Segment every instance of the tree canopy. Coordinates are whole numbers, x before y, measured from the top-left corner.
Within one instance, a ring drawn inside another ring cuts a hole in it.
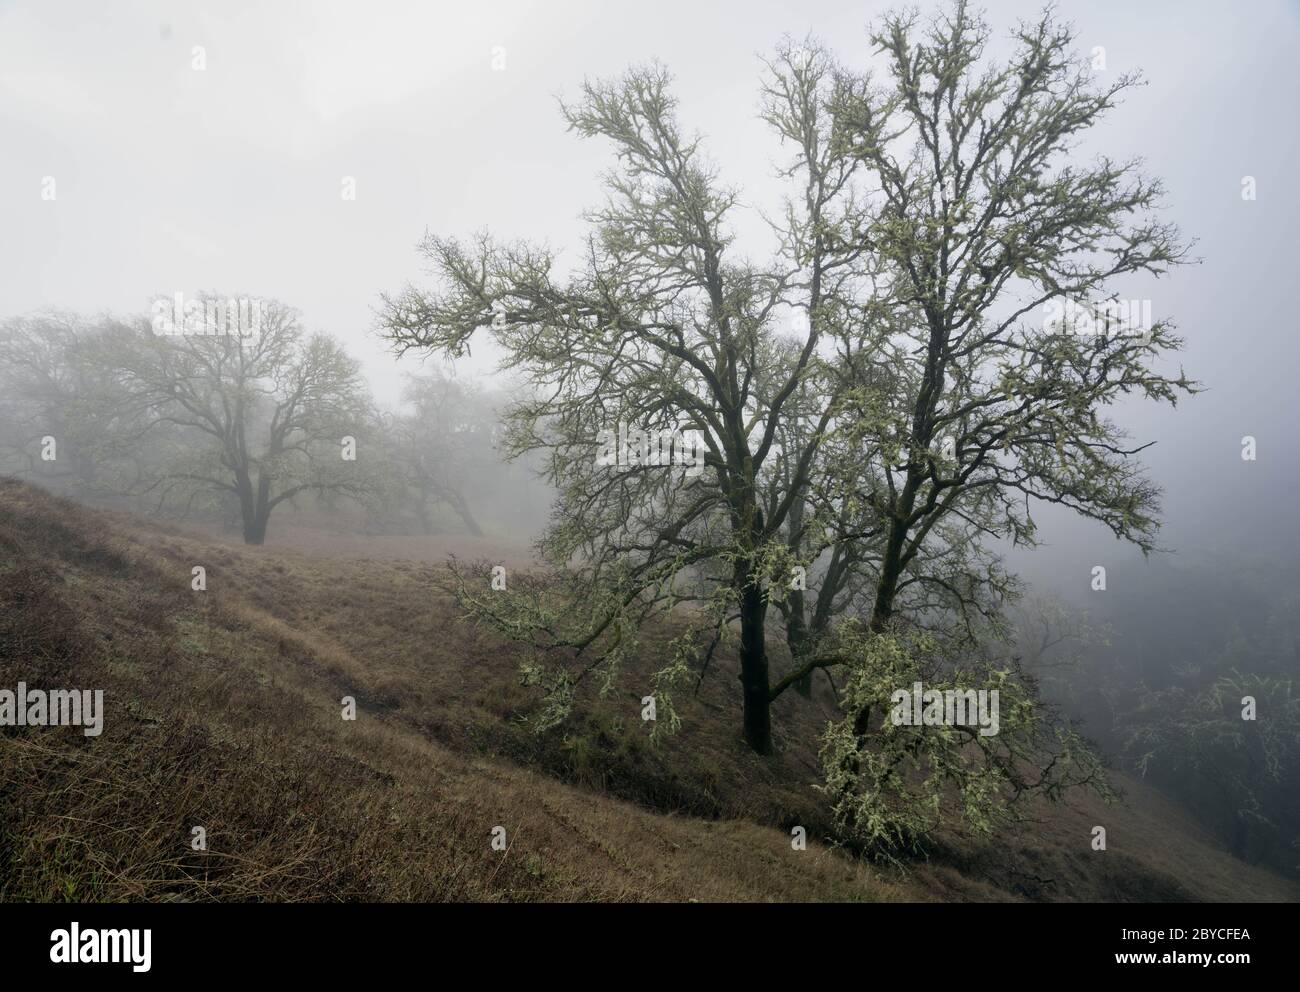
[[[970,822],[985,826],[1005,799],[1103,780],[1095,760],[1070,728],[1051,725],[1007,647],[1005,609],[1018,592],[999,555],[1006,546],[1035,544],[1034,502],[1058,503],[1146,550],[1155,547],[1160,492],[1143,474],[1135,444],[1105,410],[1127,393],[1171,404],[1196,385],[1161,361],[1181,345],[1168,319],[1138,325],[1114,316],[1125,277],[1158,276],[1188,256],[1178,231],[1157,218],[1162,188],[1133,161],[1082,158],[1078,143],[1140,78],[1101,79],[1074,50],[1073,30],[1050,13],[1013,30],[1008,55],[993,57],[991,27],[961,1],[924,20],[913,12],[890,12],[870,32],[874,69],[852,69],[815,41],[783,42],[763,65],[760,112],[781,147],[788,195],[768,216],[776,249],[761,262],[737,248],[731,220],[742,200],[678,122],[669,73],[660,65],[633,68],[619,79],[590,81],[560,110],[571,131],[610,142],[615,157],[578,264],[563,272],[552,249],[479,236],[469,241],[429,234],[420,246],[437,282],[384,297],[379,327],[397,347],[462,355],[475,335],[491,334],[531,392],[508,412],[508,452],[541,452],[559,498],[541,546],[556,579],[492,591],[484,574],[460,568],[458,593],[476,619],[537,648],[526,674],[549,691],[543,725],[561,719],[577,684],[597,673],[610,685],[644,623],[682,608],[691,621],[656,677],[655,694],[672,727],[671,693],[722,643],[738,640],[745,740],[761,755],[772,751],[771,702],[820,671],[843,675],[845,718],[823,741],[827,780],[843,822],[876,841],[897,842],[924,831],[926,810],[954,783]],[[997,736],[971,739],[970,728],[890,726],[889,693],[919,677],[936,686],[998,688],[1009,707]],[[703,448],[703,473],[644,460],[615,471],[598,457],[601,435],[620,423],[648,432],[690,432]],[[771,675],[767,636],[779,630],[791,650],[790,670]],[[1094,317],[1080,325],[1050,317],[1065,310]]]

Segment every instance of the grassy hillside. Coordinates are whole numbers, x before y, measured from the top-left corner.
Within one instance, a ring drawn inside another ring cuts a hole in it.
[[[104,688],[105,731],[91,739],[75,728],[0,728],[0,899],[733,900],[1296,899],[1291,884],[1231,859],[1175,807],[1138,783],[1121,778],[1127,801],[1110,809],[1082,795],[1061,807],[1037,807],[1035,822],[990,843],[952,832],[906,871],[867,865],[820,842],[828,817],[817,791],[816,732],[836,711],[824,682],[809,701],[787,693],[774,713],[781,747],[773,759],[753,756],[735,733],[739,688],[725,656],[682,709],[683,730],[654,747],[639,716],[643,673],[631,670],[616,696],[583,699],[570,724],[540,736],[523,723],[537,697],[518,685],[516,652],[459,623],[437,580],[444,548],[436,539],[359,538],[273,524],[269,546],[245,549],[218,536],[85,509],[13,480],[0,480],[0,686]],[[1109,851],[1094,853],[1088,844],[1093,824],[1107,825]],[[806,851],[791,850],[789,828],[799,823],[813,836]],[[505,827],[508,851],[491,851],[488,837],[495,826]],[[189,588],[193,565],[207,568],[207,592]],[[340,719],[340,699],[357,699],[358,720]],[[189,847],[194,825],[207,831],[208,851]],[[485,541],[482,556],[504,561],[510,550]]]

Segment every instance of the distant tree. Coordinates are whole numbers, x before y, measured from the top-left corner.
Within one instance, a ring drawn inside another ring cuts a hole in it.
[[[152,475],[161,451],[167,447],[166,430],[156,430],[149,446],[137,443],[150,418],[131,401],[119,380],[105,368],[102,342],[112,326],[110,318],[89,318],[69,312],[49,310],[28,316],[11,318],[0,324],[0,471],[37,479],[43,484],[79,498],[117,502],[134,497],[138,509],[143,509],[139,490]],[[52,441],[51,460],[45,460],[47,438]]]
[[[483,532],[468,495],[474,480],[482,477],[495,464],[494,439],[495,417],[480,391],[438,372],[409,377],[403,395],[408,410],[390,419],[389,429],[397,465],[407,497],[415,508],[426,533],[432,531],[431,506],[442,505],[451,508],[471,535],[481,536]]]
[[[1049,694],[1061,701],[1075,702],[1079,688],[1079,672],[1090,651],[1109,645],[1110,628],[1108,624],[1096,621],[1086,612],[1072,609],[1058,598],[1041,594],[1023,598],[1011,612],[1014,634],[1014,641],[1025,670],[1049,688]]]
[[[272,511],[283,503],[307,492],[365,496],[371,483],[364,470],[368,432],[374,419],[358,363],[325,335],[305,336],[296,311],[275,301],[262,302],[260,332],[255,334],[156,334],[148,326],[120,324],[100,341],[98,355],[104,375],[113,377],[142,421],[137,440],[142,447],[166,437],[168,447],[150,464],[150,474],[136,489],[156,495],[160,501],[191,500],[198,494],[234,499],[238,502],[245,543],[263,544]],[[345,460],[344,438],[356,441],[356,460]]]
[[[96,330],[73,313],[49,312],[26,317],[13,317],[0,324],[0,461],[11,474],[39,476],[43,481],[82,491],[94,486],[100,461],[95,457],[93,438],[87,431],[91,419],[86,413],[100,377],[83,359],[83,345]],[[42,438],[55,438],[54,461],[41,460]]]
[[[1284,870],[1295,872],[1290,849],[1300,817],[1300,697],[1290,679],[1262,673],[1244,674],[1234,669],[1207,680],[1190,671],[1168,688],[1141,687],[1133,706],[1119,716],[1121,726],[1127,730],[1126,755],[1137,771],[1178,796],[1210,823],[1234,855],[1250,862],[1267,861]],[[1244,718],[1250,701],[1251,719]]]
[[[559,719],[577,682],[595,670],[610,678],[647,618],[693,603],[695,621],[655,683],[664,699],[698,656],[738,623],[745,738],[759,754],[772,751],[770,703],[820,669],[844,671],[847,718],[824,741],[825,770],[841,822],[874,840],[899,840],[926,827],[906,812],[935,808],[955,781],[971,821],[987,826],[999,802],[1036,790],[1053,794],[1072,781],[1099,782],[1100,770],[1074,733],[1036,719],[1030,690],[997,655],[1007,627],[1001,611],[1018,592],[995,551],[998,542],[1033,545],[1032,500],[1062,504],[1145,549],[1153,547],[1158,499],[1123,432],[1101,409],[1128,392],[1171,403],[1194,384],[1155,368],[1180,343],[1165,320],[1138,327],[1116,317],[1115,279],[1161,273],[1186,255],[1174,229],[1153,219],[1161,188],[1130,163],[1076,161],[1075,144],[1138,80],[1127,75],[1101,86],[1051,13],[1014,31],[1015,52],[1002,64],[984,57],[990,30],[960,2],[921,27],[913,13],[888,14],[870,37],[886,69],[882,81],[839,67],[818,44],[783,44],[766,68],[762,115],[793,154],[783,174],[794,191],[775,221],[776,259],[764,267],[734,256],[728,217],[738,201],[677,125],[665,71],[637,68],[618,81],[584,83],[582,101],[562,108],[571,130],[613,141],[618,159],[576,274],[559,276],[549,250],[429,236],[421,248],[441,280],[437,293],[411,287],[384,302],[380,328],[397,346],[462,354],[475,333],[490,333],[536,394],[508,413],[510,452],[545,451],[559,498],[543,547],[563,584],[558,595],[532,584],[506,597],[480,591],[483,580],[462,573],[462,598],[482,621],[537,645],[547,659],[568,648],[577,666],[535,664],[528,673],[550,689],[549,717]],[[891,728],[885,718],[892,689],[918,673],[951,685],[998,687],[1014,705],[999,737]],[[701,475],[641,463],[619,473],[600,463],[601,433],[622,422],[647,431],[695,430],[705,447]],[[781,622],[796,662],[781,679],[770,678],[765,633]],[[1040,762],[1041,776],[1021,775],[1028,758]]]

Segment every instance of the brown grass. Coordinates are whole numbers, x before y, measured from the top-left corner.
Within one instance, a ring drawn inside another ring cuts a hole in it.
[[[804,853],[791,850],[788,828],[799,823],[815,838],[827,831],[827,813],[816,791],[816,731],[837,712],[824,683],[809,701],[787,694],[776,714],[781,753],[771,760],[753,756],[735,734],[738,692],[731,660],[721,657],[698,697],[684,701],[682,731],[664,745],[650,745],[638,702],[653,659],[629,671],[619,695],[584,698],[569,725],[539,736],[523,723],[537,699],[518,684],[516,652],[461,624],[439,589],[437,563],[397,559],[395,548],[317,529],[263,549],[78,507],[26,485],[0,479],[0,685],[104,688],[105,734],[87,739],[75,728],[0,728],[0,900],[570,900],[1295,899],[1294,887],[1223,854],[1173,806],[1131,781],[1127,806],[1105,810],[1082,796],[991,844],[952,832],[906,873],[870,866],[813,839]],[[1090,829],[1097,822],[1109,828],[1109,852],[1091,852]],[[469,547],[456,551],[511,562],[509,549]],[[509,851],[493,852],[487,840],[497,824],[506,827]],[[190,591],[190,567],[207,567],[208,592]],[[207,828],[208,851],[190,850],[191,827]],[[344,694],[359,702],[356,722],[339,718]],[[407,551],[432,559],[435,544],[407,544]]]

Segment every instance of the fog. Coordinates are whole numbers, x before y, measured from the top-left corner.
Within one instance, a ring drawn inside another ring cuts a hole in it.
[[[8,236],[0,244],[0,314],[19,314],[52,304],[79,311],[141,312],[156,296],[209,289],[277,297],[301,309],[308,326],[335,334],[360,358],[380,394],[390,393],[413,358],[399,365],[371,332],[376,295],[422,277],[413,247],[425,230],[466,235],[483,229],[571,250],[580,246],[582,210],[598,202],[597,176],[607,165],[607,149],[564,132],[555,103],[585,77],[617,74],[629,64],[659,59],[673,71],[685,123],[701,132],[724,177],[756,208],[773,203],[773,147],[756,111],[757,60],[783,35],[820,37],[851,65],[869,64],[864,25],[887,4],[815,3],[731,5],[669,4],[629,16],[600,3],[432,5],[374,4],[363,15],[347,3],[225,4],[219,18],[201,3],[0,5],[0,115],[6,142],[0,165],[0,207]],[[1142,289],[1158,314],[1173,316],[1187,341],[1182,363],[1209,390],[1175,411],[1135,403],[1121,414],[1135,437],[1159,441],[1145,458],[1165,490],[1165,544],[1182,549],[1295,547],[1296,402],[1291,380],[1300,352],[1289,300],[1298,192],[1290,175],[1300,144],[1291,120],[1300,90],[1292,61],[1300,10],[1280,1],[1231,12],[1214,3],[1062,5],[1088,43],[1105,46],[1109,73],[1141,68],[1148,82],[1089,141],[1117,158],[1140,154],[1168,186],[1168,215],[1196,240],[1200,262]],[[1048,534],[1057,554],[1075,564],[1092,558],[1103,535],[1053,519]],[[1037,12],[1033,3],[998,3],[991,12],[999,26]],[[478,349],[457,374],[483,376],[494,368],[493,356]],[[740,235],[763,252],[765,230],[752,210]],[[1258,461],[1242,463],[1240,438],[1258,438]],[[1255,177],[1259,199],[1242,201],[1242,177]],[[40,199],[45,175],[57,179],[57,201]],[[356,201],[339,197],[343,176],[356,179]],[[190,68],[195,45],[206,49],[206,71]],[[505,48],[505,71],[491,68],[495,46]]]
[[[775,145],[757,110],[760,61],[782,37],[820,39],[850,68],[880,66],[865,30],[891,4],[854,2],[661,3],[646,8],[594,2],[441,4],[257,3],[98,3],[0,3],[0,320],[57,309],[93,318],[138,319],[157,297],[208,292],[275,299],[298,309],[305,330],[325,332],[360,362],[369,393],[388,414],[411,413],[401,397],[411,373],[444,376],[497,405],[519,390],[499,350],[484,339],[459,361],[413,352],[398,358],[377,331],[382,294],[431,283],[415,247],[426,234],[466,237],[481,232],[548,245],[576,267],[587,228],[581,212],[601,203],[600,175],[612,165],[609,144],[566,131],[557,100],[575,96],[584,78],[614,77],[632,65],[658,62],[670,69],[684,127],[700,134],[723,183],[741,192],[732,224],[741,253],[763,261],[775,244],[763,216],[779,204]],[[1288,676],[1300,674],[1296,644],[1299,461],[1294,246],[1300,213],[1297,48],[1300,6],[1279,0],[1232,7],[1217,2],[1060,3],[1085,50],[1104,49],[1103,79],[1139,69],[1146,80],[1075,149],[1079,159],[1139,157],[1165,184],[1163,217],[1194,241],[1195,264],[1120,283],[1123,296],[1150,300],[1156,317],[1173,319],[1186,347],[1170,360],[1205,388],[1172,408],[1128,396],[1106,412],[1148,447],[1140,458],[1163,491],[1161,551],[1145,557],[1100,525],[1048,504],[1032,506],[1044,546],[1006,552],[1034,593],[1055,596],[1116,627],[1112,645],[1086,649],[1093,663],[1126,672],[1125,690],[1185,663],[1205,663],[1241,629],[1261,634],[1251,652]],[[545,523],[550,492],[520,467],[475,465],[463,470],[489,535],[523,546]],[[1074,685],[1054,690],[1117,755],[1123,736],[1098,725],[1104,706]],[[1038,3],[988,3],[995,38],[1040,10]],[[453,512],[423,530],[462,530]],[[394,515],[372,533],[402,533]],[[1107,569],[1105,590],[1093,586],[1095,566]],[[1242,458],[1246,437],[1254,438],[1256,458]],[[492,433],[487,413],[470,430]]]

